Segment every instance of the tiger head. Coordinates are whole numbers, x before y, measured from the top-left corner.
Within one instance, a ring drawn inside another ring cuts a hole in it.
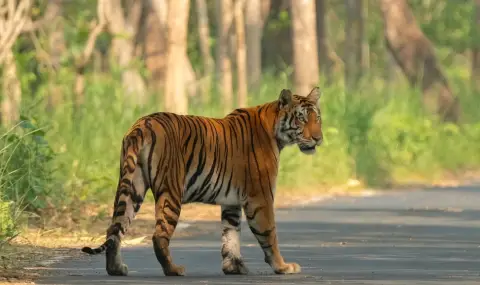
[[[283,146],[297,144],[300,150],[306,154],[314,154],[316,151],[316,146],[320,146],[323,140],[321,113],[320,112],[319,101],[321,94],[319,88],[315,87],[306,97],[295,95],[288,89],[283,89],[280,94],[278,101],[279,105],[278,114],[278,119],[275,130],[277,141]]]

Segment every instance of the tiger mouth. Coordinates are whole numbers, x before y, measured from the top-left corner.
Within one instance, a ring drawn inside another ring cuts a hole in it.
[[[315,151],[315,145],[311,146],[300,146],[300,150],[303,152],[310,152]]]

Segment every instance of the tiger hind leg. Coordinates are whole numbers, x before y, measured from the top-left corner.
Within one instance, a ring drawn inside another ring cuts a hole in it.
[[[155,210],[156,222],[155,231],[152,238],[153,246],[156,257],[158,261],[161,265],[164,273],[167,276],[181,276],[185,275],[185,268],[182,266],[174,264],[170,253],[169,246],[170,240],[173,235],[179,219],[181,210],[181,194],[176,197],[176,193],[182,193],[179,187],[165,191],[162,186],[155,194]]]
[[[240,206],[221,206],[221,219],[223,228],[222,237],[222,244],[221,253],[223,261],[222,262],[222,271],[226,274],[248,274],[248,270],[244,263],[243,259],[240,253],[240,242],[241,220],[242,210]]]
[[[145,196],[147,188],[148,188],[141,165],[138,164],[133,174],[133,178],[130,184],[128,178],[122,177],[120,179],[114,206],[114,211],[111,225],[107,230],[107,239],[113,241],[106,248],[106,269],[108,274],[112,276],[124,276],[128,275],[128,266],[123,263],[121,253],[121,241],[132,221],[139,210]]]

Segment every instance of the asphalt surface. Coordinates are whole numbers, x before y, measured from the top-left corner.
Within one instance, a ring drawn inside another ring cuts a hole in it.
[[[186,277],[165,277],[154,255],[152,245],[123,249],[123,257],[129,268],[129,277],[111,277],[106,274],[104,255],[90,256],[53,265],[56,276],[37,281],[38,284],[230,284],[424,284],[480,284],[480,185],[467,187],[426,189],[415,191],[391,191],[378,196],[356,198],[342,197],[307,206],[276,211],[277,223],[281,251],[286,261],[297,261],[302,267],[302,273],[295,275],[276,275],[263,261],[263,253],[244,222],[242,229],[242,253],[251,274],[244,276],[224,276],[221,270],[220,239],[220,223],[197,223],[192,226],[210,229],[209,234],[171,240],[171,250],[175,263],[186,266]]]

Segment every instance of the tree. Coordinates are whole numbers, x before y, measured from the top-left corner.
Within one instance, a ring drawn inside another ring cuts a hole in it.
[[[122,70],[122,80],[125,96],[135,96],[129,101],[143,106],[146,102],[145,84],[140,74],[136,70],[129,66],[134,59],[135,53],[135,49],[136,37],[139,30],[142,8],[145,3],[143,0],[132,0],[126,1],[127,9],[123,8],[121,0],[110,0],[105,2],[105,13],[107,20],[107,27],[109,31],[113,36],[111,49],[114,59]]]
[[[188,18],[190,5],[189,0],[171,0],[168,4],[168,43],[167,66],[167,73],[165,85],[166,110],[171,110],[179,114],[188,114],[188,99],[186,95],[184,70],[186,61],[187,41]]]
[[[136,54],[136,48],[137,38],[141,24],[141,18],[143,7],[146,3],[144,0],[132,0],[126,1],[127,9],[123,8],[121,0],[97,0],[97,8],[98,22],[90,34],[83,52],[77,60],[76,64],[77,76],[75,88],[76,98],[76,106],[78,107],[83,103],[84,79],[83,73],[86,66],[87,65],[94,50],[96,39],[104,30],[108,30],[109,33],[113,35],[111,50],[114,62],[118,63],[122,71],[122,82],[126,96],[134,95],[129,101],[143,106],[146,102],[145,84],[140,74],[130,66]],[[124,13],[125,9],[129,13]]]
[[[64,34],[63,15],[63,0],[52,0],[48,2],[45,14],[45,17],[52,19],[51,23],[46,28],[48,36],[48,59],[43,60],[50,68],[51,76],[55,76],[56,72],[61,68],[61,59],[66,50],[66,46]],[[50,111],[62,101],[63,93],[59,85],[55,83],[55,79],[49,82],[49,93],[47,97],[47,110]]]
[[[155,90],[164,90],[167,73],[167,58],[168,48],[167,44],[168,38],[168,16],[169,2],[166,0],[150,0],[151,6],[146,10],[147,18],[144,29],[142,40],[145,48],[144,51],[145,64],[151,75],[150,82],[150,87]],[[183,61],[182,66],[184,66],[184,82],[188,95],[192,97],[196,95],[197,91],[196,80],[196,76],[190,61],[185,53],[181,61]]]
[[[80,108],[84,102],[85,76],[84,78],[85,69],[91,57],[95,47],[95,43],[98,37],[107,27],[107,23],[106,8],[108,4],[106,4],[106,0],[97,0],[97,13],[98,23],[95,23],[94,27],[89,34],[87,41],[84,48],[82,52],[75,61],[76,78],[75,83],[74,91],[75,97],[74,101],[75,107],[75,113],[79,115]]]
[[[301,1],[295,0],[291,0],[292,22],[293,33],[294,75],[295,88],[297,93],[302,94],[307,94],[317,83],[319,79],[318,58],[316,32],[316,27],[315,4],[314,0],[305,0]]]
[[[246,53],[245,38],[245,30],[244,15],[243,11],[245,6],[245,0],[237,0],[235,4],[235,22],[236,40],[236,54],[237,76],[237,103],[238,107],[247,107],[247,83]]]
[[[385,28],[385,35],[387,47],[406,76],[412,86],[419,86],[423,92],[424,103],[433,97],[437,97],[437,112],[445,121],[457,121],[459,116],[459,107],[457,98],[455,98],[450,89],[447,79],[444,75],[439,66],[436,59],[433,46],[423,33],[417,24],[410,8],[405,0],[381,0],[381,7]]]
[[[473,86],[476,90],[480,92],[480,35],[480,0],[475,0],[475,7],[476,12],[475,15],[473,31],[474,31],[473,35],[474,45],[472,51],[472,80]]]
[[[264,24],[270,8],[270,0],[247,0],[246,3],[246,13],[245,13],[247,53],[247,70],[249,86],[254,89],[258,88],[259,84],[261,83],[262,67],[262,43],[261,45],[263,34]]]
[[[331,81],[329,53],[329,49],[327,31],[328,31],[327,24],[327,19],[326,17],[327,13],[326,0],[316,0],[316,20],[317,36],[318,56],[318,60],[320,68],[322,72],[326,77],[327,81]]]
[[[205,0],[196,0],[196,5],[198,24],[199,43],[202,56],[203,63],[204,69],[202,81],[202,102],[204,105],[208,103],[209,99],[209,93],[211,90],[211,86],[212,75],[214,71],[214,62],[210,50],[210,36],[208,16],[207,6]]]
[[[50,33],[50,52],[48,60],[52,68],[58,68],[62,48],[63,36],[55,25],[56,19],[59,15],[61,10],[61,4],[59,0],[53,0],[48,3],[44,16],[35,21],[32,21],[31,12],[33,1],[29,0],[5,0],[0,2],[0,66],[3,65],[2,82],[3,96],[1,104],[1,115],[2,125],[10,126],[20,119],[20,105],[22,96],[20,80],[18,78],[16,62],[13,52],[13,46],[19,36],[23,33],[32,33],[48,24],[48,30],[57,32],[55,33]]]
[[[364,53],[362,48],[364,35],[363,34],[363,0],[345,0],[345,5],[347,13],[347,17],[345,27],[345,53],[344,57],[345,65],[345,80],[347,89],[351,89],[355,88],[362,74],[362,67],[364,63],[363,56]]]
[[[387,49],[384,54],[385,68],[384,78],[386,83],[386,87],[389,94],[392,94],[392,83],[395,82],[397,70],[398,68],[394,58],[389,50]]]
[[[233,98],[232,68],[231,58],[229,50],[229,43],[232,32],[233,10],[232,0],[216,0],[217,28],[218,32],[217,41],[217,52],[216,56],[217,58],[216,62],[218,82],[219,84],[218,88],[221,94],[224,111],[226,113],[230,112],[232,108]]]
[[[3,125],[10,126],[20,119],[21,87],[17,74],[17,68],[12,48],[14,43],[27,25],[30,20],[30,10],[32,6],[32,1],[28,0],[9,0],[0,2],[0,65],[3,65],[2,82],[3,96],[1,104],[1,121]]]
[[[150,73],[150,87],[157,90],[164,88],[166,70],[167,52],[167,21],[168,9],[167,0],[151,0],[151,6],[148,12],[145,28],[144,37],[144,52],[145,64]]]

